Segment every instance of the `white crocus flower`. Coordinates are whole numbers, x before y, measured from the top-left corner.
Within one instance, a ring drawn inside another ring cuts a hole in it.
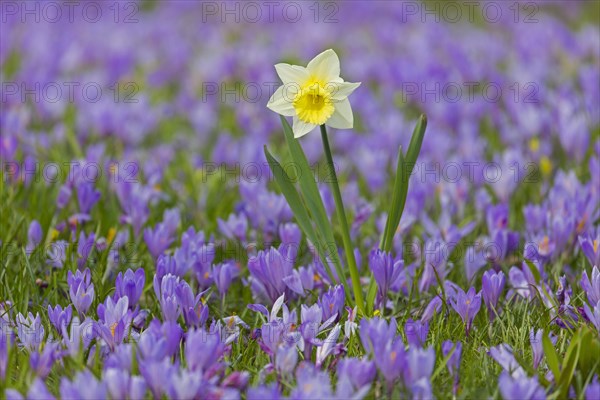
[[[293,117],[293,131],[296,138],[303,136],[319,125],[325,125],[339,129],[349,129],[353,127],[353,115],[348,96],[361,84],[346,82],[340,77],[340,64],[338,56],[333,50],[329,49],[318,55],[305,67],[281,63],[274,66],[283,84],[276,91],[269,101],[268,108],[284,116]]]

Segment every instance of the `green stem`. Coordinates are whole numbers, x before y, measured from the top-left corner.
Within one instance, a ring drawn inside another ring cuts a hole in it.
[[[336,208],[336,213],[342,228],[342,240],[349,269],[355,298],[355,302],[360,312],[364,315],[364,302],[361,288],[360,281],[349,231],[341,195],[335,170],[331,151],[325,125],[321,125],[320,128],[324,149],[331,175],[332,180],[331,184]]]

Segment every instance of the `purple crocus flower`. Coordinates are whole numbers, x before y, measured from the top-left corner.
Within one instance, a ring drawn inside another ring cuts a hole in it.
[[[44,382],[45,380],[39,377],[35,377],[28,390],[27,397],[28,399],[37,400],[37,399],[50,400],[54,400],[54,396],[50,392]]]
[[[36,351],[31,353],[30,358],[30,365],[33,371],[35,371],[36,375],[42,378],[46,378],[50,372],[55,361],[60,358],[59,347],[56,342],[47,342],[41,351]]]
[[[505,344],[501,344],[501,345],[490,348],[488,355],[492,357],[496,362],[501,365],[504,370],[508,372],[514,377],[526,376],[525,372],[515,358],[512,349],[509,345]]]
[[[361,319],[359,331],[361,341],[366,352],[375,356],[379,353],[381,353],[380,348],[388,343],[396,340],[397,327],[397,323],[395,319],[391,319],[389,325],[384,319],[377,317],[370,319]]]
[[[191,287],[186,281],[181,281],[179,285],[175,289],[175,294],[181,308],[185,323],[189,326],[200,327],[204,326],[208,318],[208,306],[206,306],[202,300],[202,296],[206,292],[202,292],[195,296]]]
[[[355,390],[357,390],[372,383],[376,375],[376,367],[373,361],[357,359],[359,358],[346,357],[341,359],[337,367],[337,374],[339,378],[344,377],[348,377],[349,381],[353,384]]]
[[[101,192],[95,189],[93,182],[87,182],[83,181],[77,185],[76,189],[79,208],[80,213],[85,214],[89,214],[92,208],[99,200],[101,196]]]
[[[435,350],[431,347],[426,349],[418,348],[410,348],[406,354],[406,368],[403,369],[404,379],[404,383],[415,382],[423,378],[430,379],[435,363]]]
[[[59,333],[62,333],[63,326],[66,327],[70,324],[72,316],[72,306],[69,304],[63,311],[62,307],[58,304],[54,309],[48,304],[48,316],[50,321]]]
[[[47,262],[50,265],[55,268],[62,268],[66,260],[66,251],[68,244],[65,240],[60,240],[54,242],[50,244],[50,248],[48,249],[47,254],[49,258]]]
[[[162,398],[162,395],[165,394],[170,385],[170,379],[176,371],[176,367],[174,366],[169,358],[165,358],[159,361],[153,360],[145,361],[139,364],[140,373],[143,377],[154,398]]]
[[[102,337],[111,350],[114,350],[115,346],[121,343],[125,337],[125,334],[131,323],[131,315],[128,311],[128,300],[127,296],[119,298],[115,303],[109,295],[106,299],[105,303],[98,306],[98,315],[100,319],[96,326],[98,336]]]
[[[158,223],[154,229],[150,228],[146,228],[143,233],[144,240],[146,244],[151,255],[156,259],[166,250],[171,246],[175,239],[169,229],[165,223]]]
[[[35,318],[30,311],[26,317],[19,313],[16,319],[17,335],[22,345],[26,347],[31,351],[37,350],[44,338],[45,331],[40,318],[39,314],[36,313]]]
[[[134,308],[141,296],[144,288],[145,280],[145,272],[143,268],[138,268],[134,273],[130,268],[124,274],[121,272],[117,275],[115,287],[116,287],[115,294],[115,300],[126,296],[128,299],[130,308]]]
[[[8,361],[8,354],[10,337],[5,331],[3,326],[1,331],[0,329],[0,379],[4,380],[6,376]]]
[[[586,271],[583,272],[580,284],[582,288],[585,292],[587,296],[588,302],[592,305],[597,304],[600,299],[600,275],[599,266],[594,266],[592,273],[592,277],[590,280]]]
[[[103,399],[107,397],[107,391],[105,382],[97,380],[93,374],[87,369],[76,374],[72,382],[65,377],[61,378],[60,389],[60,398],[72,400],[89,399]]]
[[[594,325],[598,332],[600,332],[600,301],[598,301],[595,306],[594,305],[592,309],[588,304],[584,304],[583,309],[584,307],[584,312],[589,321]]]
[[[229,288],[229,287],[232,282],[239,274],[239,269],[237,265],[232,261],[228,261],[213,266],[212,275],[215,283],[220,294],[224,297]]]
[[[283,293],[288,297],[291,293],[284,281],[285,277],[292,274],[293,267],[293,263],[281,254],[279,250],[272,247],[264,251],[260,250],[255,257],[251,257],[248,262],[248,268],[252,277],[252,286],[255,291],[268,299],[274,303]]]
[[[425,309],[421,318],[422,323],[423,322],[428,322],[432,319],[435,314],[441,310],[442,304],[443,304],[442,299],[440,296],[436,295],[428,304]]]
[[[266,399],[277,400],[282,399],[283,397],[279,390],[277,385],[273,383],[269,386],[262,386],[252,387],[248,389],[247,394],[247,400],[262,400]]]
[[[71,197],[72,193],[72,191],[70,187],[66,184],[59,189],[59,192],[57,197],[56,204],[58,209],[63,209],[68,203]]]
[[[298,352],[296,346],[287,344],[288,343],[281,343],[278,347],[275,353],[274,362],[275,360],[275,367],[279,374],[283,376],[288,376],[293,374],[295,368],[298,361]]]
[[[540,386],[537,377],[528,378],[526,375],[517,376],[511,375],[505,370],[500,376],[498,384],[501,394],[504,399],[542,400],[546,398],[545,392],[542,386]]]
[[[323,293],[318,303],[322,310],[322,314],[323,320],[327,320],[337,314],[336,320],[339,320],[341,317],[343,312],[345,301],[345,296],[344,289],[342,285],[337,285],[332,288],[331,286],[327,292]]]
[[[41,243],[43,236],[42,228],[40,224],[37,220],[33,220],[30,224],[28,230],[28,241],[26,249],[27,254],[31,254],[36,247]]]
[[[454,379],[453,391],[454,395],[458,389],[458,384],[460,376],[460,366],[462,350],[462,342],[458,341],[455,343],[449,340],[443,342],[442,347],[442,352],[444,357],[447,357],[453,349],[454,349],[447,363],[447,367],[450,374]]]
[[[593,237],[591,233],[578,237],[578,241],[581,249],[584,254],[591,264],[593,266],[600,267],[600,229],[598,229],[596,233],[596,237]]]
[[[178,300],[176,296],[176,287],[179,285],[180,281],[179,277],[169,274],[167,274],[159,280],[157,276],[154,277],[154,291],[157,298],[158,298],[165,321],[176,321],[181,311],[180,309]]]
[[[482,294],[484,302],[488,310],[490,321],[493,321],[498,311],[497,306],[499,298],[503,291],[505,284],[505,277],[502,271],[495,273],[492,269],[484,272],[482,279]]]
[[[391,253],[386,253],[381,250],[377,249],[372,251],[369,256],[369,266],[378,285],[378,303],[381,304],[387,298],[387,294],[392,283],[396,281],[404,265],[403,259],[395,262],[394,263]]]
[[[162,360],[177,351],[181,337],[181,328],[177,329],[169,329],[178,327],[172,322],[166,322],[162,325],[159,320],[155,319],[150,324],[150,328],[142,332],[137,344],[138,353],[141,359],[145,362],[154,362]],[[129,358],[122,360],[120,357],[115,359],[111,365],[115,365],[129,368],[130,363]],[[121,344],[117,349],[124,348]],[[126,364],[121,361],[128,361]]]
[[[309,307],[303,304],[301,306],[301,323],[299,327],[299,331],[304,341],[304,349],[305,359],[310,360],[312,352],[312,347],[319,332],[323,314],[323,312],[320,306],[316,304]]]
[[[65,343],[67,348],[66,352],[74,358],[82,350],[86,351],[89,347],[92,341],[97,335],[97,329],[95,328],[96,322],[89,318],[86,318],[82,323],[76,315],[70,324],[69,333],[67,331],[67,327],[63,326],[61,333],[62,333],[63,343]]]
[[[279,236],[282,243],[296,246],[297,249],[300,244],[302,237],[302,233],[300,229],[297,224],[291,223],[286,223],[279,226]]]
[[[69,292],[72,303],[80,315],[84,315],[89,309],[94,298],[94,286],[91,282],[91,277],[90,270],[86,268],[86,270],[82,272],[78,270],[74,275],[71,271],[68,271],[67,281],[69,286]]]
[[[208,332],[203,329],[193,329],[187,332],[184,353],[188,368],[192,371],[199,373],[204,373],[215,366],[219,362],[225,351],[225,346],[218,335],[212,332]]]
[[[468,336],[474,318],[480,309],[481,303],[481,294],[477,294],[474,288],[472,286],[466,294],[461,288],[457,288],[457,292],[455,297],[448,300],[456,312],[460,315],[463,322],[465,324],[466,334]]]
[[[324,399],[333,397],[329,375],[325,372],[321,371],[308,362],[302,362],[296,370],[296,380],[297,384],[295,388],[291,391],[290,398],[297,399]]]
[[[285,324],[281,321],[272,321],[262,325],[261,330],[261,348],[268,354],[272,356],[274,355],[280,343],[284,342],[286,330]]]
[[[87,261],[90,254],[94,247],[95,239],[95,235],[93,232],[86,236],[86,234],[82,231],[81,231],[78,242],[77,249],[78,261],[77,259],[78,268],[82,270]]]
[[[106,368],[103,374],[103,380],[106,382],[108,391],[111,397],[115,399],[122,399],[126,398],[135,399],[144,398],[146,393],[146,384],[143,378],[139,376],[131,376],[129,371],[116,368]]]
[[[429,322],[420,320],[414,321],[409,318],[404,326],[404,330],[407,340],[409,346],[422,347],[427,340],[427,336],[429,329]]]
[[[388,389],[391,392],[395,382],[401,376],[402,372],[406,367],[406,358],[404,348],[404,343],[398,339],[393,340],[388,340],[388,341],[378,345],[378,349],[374,354],[374,360],[380,372],[384,377],[386,381]]]
[[[238,214],[230,214],[227,220],[225,221],[219,218],[218,217],[217,222],[219,229],[224,236],[231,240],[238,240],[241,242],[245,242],[246,238],[246,232],[248,228],[248,221],[246,217],[243,213]]]
[[[540,329],[536,331],[532,328],[530,331],[530,343],[532,348],[533,358],[533,368],[537,369],[544,357],[543,342],[542,343],[543,335],[543,331],[544,330]],[[556,341],[556,338],[550,339],[554,342]]]
[[[326,339],[320,343],[317,349],[316,354],[315,364],[317,367],[321,367],[324,361],[329,355],[334,354],[339,354],[339,351],[342,345],[338,345],[337,343],[341,330],[341,325],[336,325],[331,330],[328,335]]]
[[[177,259],[177,254],[178,248],[175,255],[165,254],[160,254],[157,259],[156,264],[156,271],[155,275],[160,281],[165,275],[170,274],[177,276],[181,278],[184,276],[187,271],[187,267],[184,262],[179,262]]]
[[[596,400],[600,399],[600,383],[598,379],[598,376],[594,376],[593,380],[588,384],[585,390],[585,399],[588,400]]]
[[[177,369],[169,378],[167,392],[172,399],[193,400],[197,398],[202,398],[203,391],[207,389],[205,386],[201,392],[201,389],[205,384],[201,375],[184,369]]]

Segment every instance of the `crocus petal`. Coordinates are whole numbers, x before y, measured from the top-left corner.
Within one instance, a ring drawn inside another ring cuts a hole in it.
[[[307,66],[309,73],[325,83],[336,82],[340,81],[339,74],[340,76],[340,62],[336,53],[333,50],[329,49],[321,53],[311,60]]]
[[[275,64],[275,68],[277,73],[284,85],[295,84],[302,85],[308,80],[309,76],[309,71],[305,67],[283,63]],[[338,65],[339,67],[339,60]]]
[[[332,96],[331,96],[334,101],[341,101],[345,99],[356,89],[361,85],[361,82],[354,83],[348,82],[333,82],[328,84],[331,89]]]
[[[335,102],[335,110],[332,116],[327,120],[326,125],[338,129],[349,129],[353,128],[353,115],[349,100],[345,99],[341,101]]]
[[[292,101],[293,99],[292,87],[283,85],[279,87],[271,97],[267,105],[268,108],[277,113],[286,116],[291,116],[295,115],[295,112]]]
[[[305,135],[318,126],[314,124],[310,124],[300,120],[298,117],[294,116],[293,121],[293,130],[294,136],[295,138],[299,138]]]

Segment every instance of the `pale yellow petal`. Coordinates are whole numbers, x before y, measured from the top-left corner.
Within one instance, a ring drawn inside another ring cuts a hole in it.
[[[305,67],[287,64],[283,63],[275,64],[275,68],[277,73],[284,85],[288,84],[293,83],[297,84],[301,86],[308,80],[309,76],[309,72]]]
[[[292,101],[290,99],[285,86],[282,86],[277,89],[268,102],[267,107],[273,111],[279,114],[286,116],[294,116],[295,112]]]
[[[348,99],[344,99],[346,100],[339,101],[335,103],[335,110],[332,116],[327,120],[326,125],[338,129],[349,129],[353,128],[353,115],[350,103]]]
[[[340,101],[346,99],[354,90],[360,86],[360,82],[355,83],[347,82],[329,82],[327,88],[331,94],[332,100],[336,101]]]
[[[332,50],[328,49],[318,55],[310,61],[306,68],[311,76],[315,76],[324,83],[340,81],[340,62],[336,53]]]
[[[293,121],[293,130],[294,136],[295,138],[299,138],[305,135],[318,126],[313,124],[312,124],[301,121],[298,117],[294,116]]]

